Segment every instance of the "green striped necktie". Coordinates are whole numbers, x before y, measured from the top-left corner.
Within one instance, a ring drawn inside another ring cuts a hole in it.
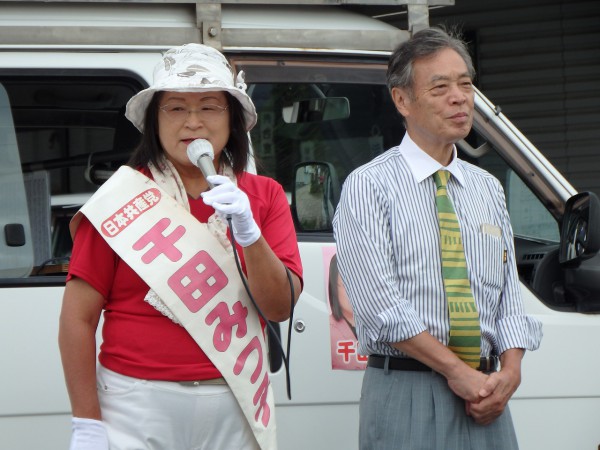
[[[437,187],[436,196],[436,203],[438,214],[442,259],[442,271],[445,291],[448,304],[450,323],[450,336],[448,347],[462,360],[475,369],[480,366],[480,358],[481,334],[477,308],[472,293],[467,271],[465,255],[458,220],[452,203],[447,193],[447,183],[451,174],[445,170],[439,170],[433,176]]]

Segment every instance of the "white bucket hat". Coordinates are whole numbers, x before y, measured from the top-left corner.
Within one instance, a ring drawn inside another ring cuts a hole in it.
[[[161,62],[157,64],[154,70],[153,83],[149,88],[141,91],[131,98],[127,104],[125,116],[143,133],[144,120],[147,107],[155,93],[159,91],[194,92],[227,91],[243,105],[246,131],[252,129],[257,120],[255,106],[247,93],[242,70],[234,81],[234,72],[223,54],[211,47],[200,44],[191,43],[173,48],[166,52]]]

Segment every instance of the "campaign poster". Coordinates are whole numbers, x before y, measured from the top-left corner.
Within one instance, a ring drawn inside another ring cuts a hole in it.
[[[366,368],[367,357],[358,353],[358,345],[353,314],[351,306],[338,270],[336,248],[332,246],[323,248],[323,253],[325,276],[325,288],[328,304],[330,331],[330,338],[332,369],[337,370],[362,370]]]

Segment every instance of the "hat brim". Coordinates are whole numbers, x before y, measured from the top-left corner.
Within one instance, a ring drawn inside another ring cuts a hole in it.
[[[125,115],[134,125],[140,132],[144,133],[144,121],[147,108],[151,100],[155,93],[160,91],[183,92],[207,92],[224,91],[229,93],[240,102],[244,112],[244,119],[246,131],[250,131],[255,125],[257,121],[257,116],[254,104],[250,98],[246,93],[235,88],[230,88],[222,86],[216,86],[212,87],[206,86],[201,87],[191,87],[162,89],[150,87],[141,91],[131,98],[127,103]]]

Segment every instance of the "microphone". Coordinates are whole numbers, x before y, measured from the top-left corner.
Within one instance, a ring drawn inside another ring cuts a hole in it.
[[[216,173],[213,162],[214,157],[214,153],[212,145],[208,140],[202,139],[196,139],[187,146],[187,155],[191,162],[200,169],[205,179],[211,175],[216,175]],[[207,181],[211,189],[215,186],[207,180]]]

